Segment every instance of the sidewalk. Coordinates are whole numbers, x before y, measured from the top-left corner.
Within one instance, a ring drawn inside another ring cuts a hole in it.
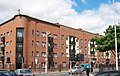
[[[60,73],[59,71],[55,71],[51,72],[48,71],[48,74],[51,74]],[[43,74],[47,74],[44,72],[34,72],[35,75]],[[93,72],[99,72],[99,69],[95,68],[94,70],[93,68]],[[61,73],[69,73],[68,72],[68,71],[61,71]],[[84,76],[86,75],[86,74],[85,70],[83,73]]]
[[[61,73],[58,71],[54,71],[52,72],[47,72],[50,73]],[[60,71],[63,73],[67,73],[69,71]],[[44,74],[46,72],[41,72],[41,74]]]
[[[44,72],[36,72],[33,74],[37,75],[42,74],[47,74]],[[58,71],[54,71],[52,72],[48,72],[48,74],[59,73],[61,72]],[[69,71],[60,71],[63,73],[67,73]]]

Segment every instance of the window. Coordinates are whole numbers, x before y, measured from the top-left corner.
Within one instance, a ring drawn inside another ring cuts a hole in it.
[[[68,36],[66,36],[66,40],[68,40]]]
[[[56,39],[57,39],[57,34],[54,34],[53,38]]]
[[[71,39],[72,42],[74,38],[74,37],[70,37]]]
[[[51,37],[53,35],[49,34],[48,33],[48,37]]]
[[[42,46],[45,47],[46,46],[46,42],[42,42]]]
[[[24,37],[24,29],[17,29],[17,37]]]
[[[87,40],[85,38],[85,44]]]
[[[57,44],[54,44],[54,48],[57,49]]]
[[[36,51],[36,56],[39,56],[39,51]]]
[[[17,49],[16,50],[20,52],[24,51],[23,50],[23,43],[17,43],[16,46],[17,44]]]
[[[32,40],[32,47],[34,44],[34,40]]]
[[[34,35],[34,30],[32,30],[32,35]]]
[[[85,57],[87,57],[87,54],[85,54]]]
[[[54,57],[57,57],[57,53],[54,53]]]
[[[22,43],[17,43],[17,48],[22,48],[23,47]]]
[[[64,35],[62,35],[62,40],[64,40]]]
[[[6,36],[9,36],[9,32],[8,33],[7,31]]]
[[[8,52],[6,52],[6,56],[8,56]]]
[[[48,46],[51,46],[50,42],[49,44],[48,42]]]
[[[12,30],[11,30],[9,35],[11,36],[12,34]]]
[[[9,42],[6,42],[6,46],[9,46]]]
[[[66,49],[68,49],[68,45],[66,45]]]
[[[46,32],[42,32],[42,37],[46,37]]]
[[[12,51],[10,51],[10,55],[12,56]]]
[[[39,67],[39,61],[36,65],[36,69],[40,68]]]
[[[64,44],[62,44],[61,47],[64,48]]]
[[[87,50],[87,47],[85,45],[85,50]]]
[[[66,62],[63,62],[62,65],[64,67],[66,67]]]
[[[81,43],[84,41],[81,39],[80,42]]]
[[[34,52],[32,50],[32,56],[34,56]]]
[[[54,67],[57,68],[57,62],[54,62]]]
[[[78,42],[78,38],[77,37],[76,42]]]
[[[70,53],[66,53],[66,58],[69,54]]]
[[[41,56],[42,54],[42,57],[46,57],[46,52],[42,52]]]
[[[44,69],[45,69],[45,62],[41,62],[41,68]]]
[[[64,53],[62,51],[61,56],[62,57],[64,57]]]
[[[36,36],[39,36],[39,31],[37,31],[36,34]]]
[[[10,41],[10,47],[12,45],[12,41]]]
[[[1,34],[1,38],[3,35],[4,34]]]
[[[36,46],[39,46],[39,41],[36,41]]]

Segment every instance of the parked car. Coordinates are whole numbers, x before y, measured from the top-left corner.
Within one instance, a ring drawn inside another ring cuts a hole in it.
[[[83,71],[82,67],[78,66],[75,66],[70,69],[68,71],[69,74],[76,74],[84,72]]]
[[[16,72],[10,71],[0,71],[0,76],[18,76]]]
[[[27,69],[18,69],[14,71],[19,75],[17,76],[35,76],[32,72],[31,70]]]
[[[85,64],[80,64],[80,65],[82,69],[80,70],[85,71],[86,69]]]
[[[120,71],[106,71],[102,72],[97,72],[92,74],[92,76],[120,76]]]

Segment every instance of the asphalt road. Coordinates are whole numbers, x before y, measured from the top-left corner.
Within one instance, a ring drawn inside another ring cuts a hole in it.
[[[45,74],[47,73],[41,73],[37,75],[34,76],[87,76],[82,74],[77,75],[79,74],[73,75],[70,74],[70,75],[66,72],[60,72],[56,73],[51,73]]]

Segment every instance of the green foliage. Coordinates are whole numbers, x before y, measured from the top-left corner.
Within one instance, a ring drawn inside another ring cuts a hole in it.
[[[104,33],[105,33],[105,36],[101,36],[97,37],[91,39],[91,42],[93,39],[96,43],[96,46],[97,44],[96,50],[98,50],[102,52],[113,50],[115,50],[115,32],[114,25],[112,26],[111,24],[106,30]],[[120,24],[116,25],[117,39],[117,44],[120,45]],[[118,49],[120,49],[120,46],[118,46]]]

